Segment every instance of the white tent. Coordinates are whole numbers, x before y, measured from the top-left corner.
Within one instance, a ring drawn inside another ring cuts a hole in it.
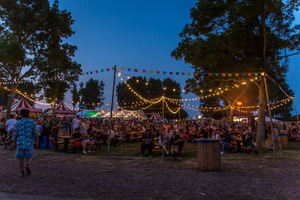
[[[276,119],[272,118],[272,122],[277,124],[278,125],[283,125],[284,122]],[[270,122],[270,118],[266,116],[265,119],[266,124],[268,122]],[[258,117],[255,117],[255,120],[258,120]]]

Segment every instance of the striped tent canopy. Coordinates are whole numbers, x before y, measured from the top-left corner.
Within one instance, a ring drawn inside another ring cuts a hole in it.
[[[57,106],[56,106],[55,110],[55,114],[64,115],[76,115],[76,111],[73,111],[68,108],[61,100]],[[52,108],[51,110],[46,113],[48,114],[52,114]]]
[[[23,109],[26,109],[30,111],[30,112],[37,113],[42,113],[42,109],[37,109],[30,105],[25,98],[23,98],[21,99],[14,104],[12,105],[11,109],[11,113],[17,113]],[[7,110],[3,111],[6,112],[6,111]]]
[[[148,119],[153,120],[159,121],[163,120],[163,119],[161,115],[157,113],[153,113],[151,117]]]

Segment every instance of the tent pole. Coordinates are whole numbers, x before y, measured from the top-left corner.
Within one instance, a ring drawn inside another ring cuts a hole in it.
[[[164,96],[162,96],[162,112],[163,124],[164,126]]]
[[[112,115],[114,100],[114,92],[115,88],[116,74],[116,68],[117,68],[115,64],[114,69],[114,77],[113,82],[112,97],[111,103],[110,118],[109,123],[108,138],[107,156],[111,155],[110,154],[110,150],[111,134],[111,125]]]
[[[296,114],[297,122],[298,123],[299,123],[299,119],[296,108],[294,101],[294,97],[291,97],[294,108]]]
[[[267,100],[267,102],[269,114],[271,129],[273,141],[273,155],[275,159],[276,156],[276,148],[275,137],[273,125],[272,120],[272,116],[271,111],[269,98],[267,84],[266,77],[264,76],[265,89]]]

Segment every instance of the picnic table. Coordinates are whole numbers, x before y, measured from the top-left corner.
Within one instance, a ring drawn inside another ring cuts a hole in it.
[[[72,136],[57,136],[60,138],[64,139],[64,146],[63,151],[68,152],[69,139],[70,140],[75,138]]]
[[[132,140],[137,140],[142,138],[142,133],[144,132],[140,131],[134,131],[136,132],[131,132],[129,133],[131,141]]]

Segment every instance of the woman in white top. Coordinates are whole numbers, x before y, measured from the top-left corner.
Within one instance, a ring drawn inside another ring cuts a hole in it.
[[[87,127],[86,119],[82,119],[81,126],[81,133],[84,137],[86,135]]]

